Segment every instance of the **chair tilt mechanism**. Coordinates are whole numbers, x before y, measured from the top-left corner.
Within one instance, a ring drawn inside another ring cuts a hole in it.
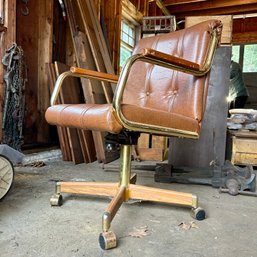
[[[51,99],[51,105],[46,112],[46,121],[53,125],[108,132],[107,138],[120,144],[121,159],[120,181],[116,183],[96,182],[57,182],[56,187],[56,192],[50,201],[52,206],[58,206],[62,204],[62,198],[61,193],[95,195],[113,197],[102,217],[102,232],[99,237],[99,242],[102,249],[116,248],[117,242],[115,234],[110,230],[111,222],[122,203],[131,199],[135,199],[180,205],[192,208],[192,216],[198,220],[205,219],[205,211],[198,206],[197,196],[187,193],[135,185],[135,177],[131,175],[131,153],[132,145],[136,143],[141,132],[157,135],[183,137],[195,139],[199,138],[208,88],[209,73],[215,50],[219,44],[222,27],[221,21],[215,20],[209,20],[185,29],[152,37],[141,39],[135,48],[133,54],[127,61],[118,79],[116,75],[109,74],[72,67],[70,71],[63,73],[58,78]],[[83,77],[117,83],[113,103],[101,104],[55,104],[63,80],[68,76]]]

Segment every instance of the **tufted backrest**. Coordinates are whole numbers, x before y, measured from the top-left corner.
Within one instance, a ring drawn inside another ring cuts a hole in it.
[[[209,73],[201,77],[197,77],[192,75],[172,70],[155,65],[138,61],[133,66],[130,73],[124,93],[122,102],[127,104],[174,113],[195,119],[199,122],[202,121],[207,93]],[[161,52],[179,57],[199,64],[203,63],[206,57],[211,36],[211,32],[220,25],[220,21],[214,20],[203,22],[189,28],[161,35],[141,39],[134,50],[134,54],[141,53],[143,48],[151,48]]]

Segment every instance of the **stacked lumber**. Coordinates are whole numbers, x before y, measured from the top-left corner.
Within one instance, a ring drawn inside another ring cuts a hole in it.
[[[68,161],[72,161],[76,164],[83,163],[83,162],[87,163],[92,162],[96,160],[96,154],[91,131],[72,128],[66,128],[57,126],[57,131],[60,143],[60,147],[63,155],[63,160]],[[65,80],[61,89],[59,96],[57,100],[57,104],[70,103],[72,104],[81,103],[80,90],[80,85],[78,79],[74,77],[70,77]],[[59,62],[55,62],[54,64],[50,63],[47,64],[47,68],[49,81],[50,93],[52,93],[56,79],[62,73],[68,70],[71,68],[64,64]]]
[[[257,131],[257,110],[251,109],[230,109],[229,112],[231,116],[228,118],[227,119],[227,128],[231,130],[242,130]]]
[[[64,3],[70,32],[72,39],[73,51],[75,54],[75,62],[77,67],[112,74],[114,74],[114,70],[112,65],[111,60],[106,43],[97,14],[96,7],[94,1],[78,0],[65,0]],[[75,163],[79,163],[83,160],[85,162],[95,161],[94,154],[99,162],[107,163],[116,159],[119,157],[118,150],[114,149],[111,151],[106,151],[104,139],[106,133],[95,131],[85,131],[70,129],[64,129],[68,135],[69,146],[73,149],[77,149],[76,153],[71,150],[71,158]],[[66,81],[68,90],[72,90],[78,94],[75,98],[70,99],[71,91],[67,94],[60,94],[59,103],[96,103],[98,104],[111,103],[116,85],[106,82],[83,78],[79,79],[79,85],[74,87],[74,78],[70,78]],[[55,64],[55,65],[56,77],[64,71],[68,69],[59,63]],[[59,135],[60,141],[60,145],[62,145],[64,140]],[[63,133],[63,129],[58,128],[58,134]],[[52,73],[52,80],[56,79]],[[80,99],[79,95],[83,95],[82,99]],[[51,64],[49,69],[51,70]]]

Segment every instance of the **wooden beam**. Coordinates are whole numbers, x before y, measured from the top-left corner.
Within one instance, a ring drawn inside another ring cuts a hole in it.
[[[72,160],[75,164],[83,163],[84,162],[88,163],[88,158],[83,158],[86,154],[87,153],[83,153],[84,147],[81,146],[87,142],[83,140],[80,140],[79,131],[75,128],[66,128],[68,136],[69,145],[71,150]],[[60,95],[61,103],[74,104],[82,103],[81,102],[81,98],[79,94],[80,91],[79,88],[80,87],[77,79],[76,78],[68,77],[63,83],[62,87],[60,91]],[[64,72],[69,70],[70,67],[62,63],[58,62],[55,61],[54,66],[57,77]]]
[[[78,28],[85,30],[83,26],[82,18],[78,11],[78,7],[76,2],[71,0],[65,0],[65,5],[67,10],[67,14],[69,25],[71,31],[75,53],[78,66],[83,68],[95,70],[96,69],[89,43],[85,33],[78,31]],[[87,103],[106,103],[106,99],[105,99],[101,84],[97,81],[86,79],[81,79],[84,97]],[[93,131],[93,136],[95,148],[96,149],[97,159],[101,162],[105,162],[106,159],[104,145],[104,136],[101,132]]]
[[[241,7],[243,5],[253,4],[257,3],[257,0],[225,0],[227,1],[219,0],[210,0],[206,1],[199,1],[186,4],[180,6],[180,8],[177,8],[177,6],[173,6],[175,7],[173,8],[177,10],[177,12],[182,12],[190,10],[193,11],[198,10],[202,10],[218,8],[227,7],[239,6]],[[170,5],[171,1],[169,0],[164,0],[163,2],[165,6]]]
[[[8,0],[10,1],[5,1],[3,7],[3,12],[5,17],[3,23],[4,27],[7,27],[6,31],[2,31],[0,34],[0,58],[2,59],[6,49],[10,47],[13,42],[16,42],[16,1],[14,0]],[[4,75],[4,68],[1,61],[0,66],[0,125],[2,129],[2,122],[3,111],[5,86],[3,77]],[[0,139],[2,142],[2,130],[1,128],[0,131]]]
[[[206,0],[165,0],[167,1],[163,1],[163,3],[165,6],[176,5],[180,4],[193,3],[205,1],[208,1]]]
[[[65,161],[72,161],[71,152],[71,150],[69,146],[68,134],[67,133],[67,128],[57,126],[57,130],[60,146],[60,147],[62,154],[62,159]],[[48,73],[48,83],[50,91],[51,95],[52,94],[57,77],[54,67],[54,64],[52,63],[46,63],[46,69]],[[58,104],[62,103],[61,102],[60,94],[57,99],[56,103]]]
[[[120,73],[119,72],[120,47],[120,41],[121,19],[121,14],[122,10],[121,1],[113,0],[105,0],[104,2],[103,13],[106,29],[110,51],[112,63],[113,66],[116,74]]]
[[[233,17],[233,34],[236,33],[242,33],[253,32],[257,32],[257,17],[245,18],[235,19],[234,15]]]
[[[37,142],[47,142],[49,137],[49,126],[45,119],[45,112],[49,105],[50,99],[49,91],[48,86],[48,80],[46,74],[46,68],[45,63],[51,63],[52,59],[52,53],[53,31],[53,1],[38,1],[39,9],[40,11],[38,15],[38,65],[37,63],[38,71],[38,82],[37,86],[38,86],[37,92],[38,100],[37,98],[38,107],[37,105],[38,111],[38,129]]]
[[[102,36],[102,33],[96,19],[92,9],[88,8],[89,2],[81,1],[65,0],[65,4],[67,9],[67,15],[71,32],[78,66],[82,68],[93,70],[98,70],[102,72],[114,73],[111,64],[110,60],[101,60],[108,57],[106,48],[103,46],[105,42]],[[107,102],[103,89],[99,81],[82,78],[81,81],[84,95],[87,103],[97,103],[99,104]],[[104,146],[104,134],[99,131],[92,131],[98,161],[106,163],[112,161],[118,157],[117,151],[112,151],[109,153]],[[98,62],[96,65],[95,61],[96,56],[100,57],[96,61]],[[108,92],[111,92],[111,87],[109,85]],[[101,55],[101,50],[104,51],[104,55]]]
[[[114,70],[111,62],[109,53],[107,47],[99,21],[97,19],[94,5],[90,1],[86,1],[78,0],[78,5],[81,15],[83,23],[92,52],[97,70],[100,72],[106,72],[114,75]],[[105,82],[101,82],[106,99],[107,103],[112,103],[113,93],[115,90],[116,85],[112,85],[112,88],[108,86]]]
[[[238,44],[247,43],[245,42],[250,43],[256,43],[257,41],[257,31],[255,32],[252,31],[252,32],[237,33],[233,33],[232,38],[232,44]]]
[[[122,0],[122,17],[123,15],[126,19],[131,20],[131,19],[137,21],[135,22],[141,23],[143,17],[142,13],[138,11],[136,7],[128,0]]]
[[[215,15],[224,15],[243,14],[252,13],[257,11],[257,4],[251,4],[247,5],[243,5],[238,8],[238,6],[228,7],[211,9],[207,10],[200,10],[202,9],[191,11],[186,11],[182,13],[181,13],[178,11],[177,13],[173,12],[173,13],[176,17],[177,20],[183,19],[188,16],[199,16],[210,15],[208,16]]]
[[[161,0],[156,0],[156,3],[159,8],[160,8],[164,15],[165,15],[169,16],[170,14],[169,10],[168,10]]]
[[[148,16],[148,0],[141,0],[140,3],[140,11],[143,15],[144,16]]]
[[[223,8],[230,7],[234,8],[236,7],[239,11],[244,5],[257,4],[257,0],[229,0],[225,1],[221,0],[211,0],[207,1],[200,2],[185,4],[178,7],[179,6],[171,6],[168,8],[169,10],[172,14],[177,13],[182,13],[192,11],[212,10],[218,8]],[[164,5],[166,5],[171,1],[166,0],[163,1]]]

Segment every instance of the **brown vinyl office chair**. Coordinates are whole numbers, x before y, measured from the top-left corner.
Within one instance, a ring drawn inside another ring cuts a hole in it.
[[[61,74],[57,80],[51,100],[51,104],[46,113],[46,120],[51,124],[63,126],[102,131],[108,132],[106,139],[121,145],[121,167],[119,183],[77,182],[57,182],[56,187],[56,192],[50,201],[52,206],[62,205],[62,193],[84,194],[113,197],[111,201],[103,214],[102,221],[103,232],[99,235],[99,242],[102,249],[108,249],[116,247],[117,242],[115,234],[110,229],[111,222],[122,203],[132,199],[161,202],[191,207],[194,219],[201,220],[205,218],[205,211],[198,206],[197,196],[187,193],[135,185],[135,179],[131,174],[131,146],[136,143],[141,132],[158,135],[182,137],[198,139],[202,123],[208,87],[209,73],[215,50],[219,42],[223,24],[217,20],[210,20],[198,24],[189,28],[140,40],[133,53],[126,63],[119,78],[117,76],[71,67],[71,71]],[[62,82],[67,76],[85,77],[117,83],[113,104],[55,104]]]

